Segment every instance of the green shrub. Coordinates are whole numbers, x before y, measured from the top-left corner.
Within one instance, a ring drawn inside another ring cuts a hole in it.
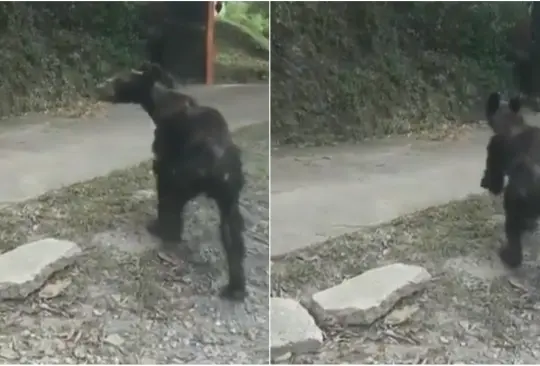
[[[23,114],[30,111],[38,112],[49,111],[67,111],[72,115],[80,115],[92,110],[94,105],[91,98],[86,98],[93,93],[95,85],[118,70],[139,64],[143,58],[147,24],[145,24],[146,2],[84,2],[67,1],[63,2],[0,2],[0,74],[2,78],[0,85],[0,118]],[[230,17],[216,27],[218,48],[218,61],[217,76],[220,80],[233,81],[240,79],[260,79],[260,73],[267,79],[268,69],[268,28],[268,3],[259,4],[254,2],[227,3],[227,13]]]
[[[29,111],[47,111],[80,104],[97,83],[114,71],[122,67],[132,66],[142,58],[140,12],[140,6],[136,3],[118,2],[4,2],[0,4],[0,22],[1,26],[0,43],[0,74],[2,78],[0,85],[0,117],[22,114]]]
[[[252,33],[258,37],[262,36],[268,39],[269,33],[269,9],[268,2],[238,1],[230,2],[226,2],[225,9],[223,16],[223,19],[240,25],[248,29]]]
[[[506,58],[509,48],[507,38],[508,30],[526,14],[526,7],[520,2],[480,3],[436,2],[366,2],[362,3],[294,2],[275,2],[271,7],[272,97],[272,136],[274,143],[323,144],[349,140],[359,141],[366,138],[436,129],[444,125],[460,123],[460,116],[488,91],[508,86],[511,73]]]
[[[218,52],[216,70],[216,79],[220,82],[255,82],[269,79],[269,41],[268,37],[269,27],[269,2],[226,2],[224,11],[218,19],[216,26],[216,42]]]

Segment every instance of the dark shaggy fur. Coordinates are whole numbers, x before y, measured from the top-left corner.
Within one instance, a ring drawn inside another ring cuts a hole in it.
[[[183,211],[186,204],[200,194],[204,194],[216,201],[220,214],[220,225],[221,239],[227,255],[229,274],[229,282],[222,292],[222,296],[230,299],[243,300],[246,295],[246,284],[244,270],[245,247],[243,238],[244,222],[239,209],[239,197],[244,184],[240,150],[232,141],[227,122],[219,111],[211,107],[201,106],[192,98],[172,89],[174,82],[171,77],[158,66],[153,64],[145,64],[141,69],[112,79],[107,85],[101,88],[101,99],[116,103],[139,103],[151,117],[155,125],[154,140],[152,146],[154,157],[153,170],[156,180],[158,200],[158,218],[148,225],[148,229],[152,234],[161,238],[167,247],[181,240],[183,225]]]
[[[494,133],[488,144],[486,167],[480,186],[497,195],[504,192],[505,228],[507,243],[500,251],[500,259],[511,268],[516,268],[522,264],[522,246],[521,237],[524,232],[535,228],[537,219],[540,215],[540,129],[526,124],[520,112],[520,99],[514,98],[506,105],[502,105],[499,94],[494,93],[489,96],[486,107],[486,115],[488,122]],[[504,187],[504,178],[508,177],[508,184]]]

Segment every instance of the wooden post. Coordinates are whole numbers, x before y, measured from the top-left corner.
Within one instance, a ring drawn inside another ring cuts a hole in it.
[[[211,1],[207,1],[206,31],[206,76],[205,74],[206,85],[210,85],[214,83],[214,64],[216,52],[215,51],[214,36],[215,26],[215,2]]]

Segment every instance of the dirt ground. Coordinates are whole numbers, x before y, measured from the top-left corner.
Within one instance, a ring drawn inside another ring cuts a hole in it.
[[[285,363],[377,363],[446,364],[450,363],[499,364],[537,363],[540,358],[540,304],[539,299],[540,269],[533,257],[531,236],[527,237],[526,262],[522,270],[512,273],[502,267],[496,253],[504,238],[500,200],[484,194],[470,196],[467,200],[454,202],[415,213],[376,227],[367,228],[350,235],[345,235],[291,254],[272,263],[272,295],[293,297],[306,304],[310,294],[338,284],[371,268],[397,261],[425,266],[434,277],[426,289],[402,301],[396,308],[417,309],[400,324],[391,324],[383,318],[368,327],[342,327],[337,324],[319,324],[325,335],[324,346],[315,354],[294,356]]]
[[[135,167],[55,191],[31,201],[2,208],[0,223],[0,240],[2,252],[28,241],[46,237],[74,240],[85,252],[74,265],[57,274],[48,282],[53,298],[43,298],[37,292],[23,301],[0,302],[0,360],[10,363],[132,363],[160,364],[165,363],[223,363],[268,363],[268,212],[269,208],[268,173],[268,122],[237,130],[234,137],[244,150],[244,159],[248,183],[242,198],[242,207],[250,229],[246,234],[248,250],[246,262],[249,296],[245,303],[235,304],[218,298],[219,288],[226,282],[226,263],[218,236],[218,216],[213,203],[204,198],[197,199],[186,212],[185,241],[181,250],[182,258],[175,260],[159,254],[156,241],[145,233],[144,224],[155,215],[155,199],[153,193],[153,180],[148,162]]]

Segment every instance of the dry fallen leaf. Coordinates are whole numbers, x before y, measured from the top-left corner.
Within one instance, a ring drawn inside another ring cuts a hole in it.
[[[168,263],[173,265],[178,266],[182,263],[181,262],[174,254],[167,253],[166,251],[159,250],[157,254],[158,258]]]
[[[114,346],[119,347],[124,343],[124,338],[117,334],[110,334],[112,335],[108,335],[104,340],[105,342]]]
[[[524,292],[528,292],[528,289],[525,284],[521,282],[521,280],[512,276],[508,278],[508,280],[509,284],[515,288]]]
[[[385,324],[390,325],[397,325],[401,324],[405,322],[413,316],[419,309],[419,307],[415,305],[410,306],[405,306],[399,309],[393,310],[384,320]]]
[[[56,281],[57,282],[46,284],[40,291],[38,295],[41,298],[46,299],[50,299],[59,296],[72,282],[70,278],[65,279]]]

